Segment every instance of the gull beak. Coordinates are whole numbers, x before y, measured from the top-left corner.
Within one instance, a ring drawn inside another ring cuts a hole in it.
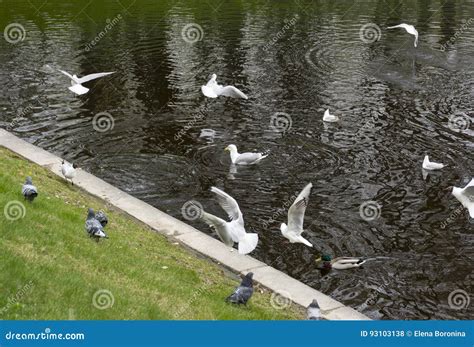
[[[322,261],[322,258],[320,257],[316,259],[315,262],[318,263]]]
[[[223,150],[226,151],[230,151],[229,147],[227,147]]]

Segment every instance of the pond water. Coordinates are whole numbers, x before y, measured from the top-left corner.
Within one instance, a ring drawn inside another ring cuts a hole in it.
[[[129,1],[80,2],[4,0],[0,2],[0,28],[12,23],[22,24],[24,39],[14,44],[0,38],[0,126],[37,145],[59,155],[154,206],[182,220],[181,207],[189,200],[199,201],[209,212],[225,217],[209,191],[211,185],[222,188],[239,202],[248,230],[259,233],[260,243],[251,255],[375,319],[472,319],[474,306],[458,310],[449,305],[448,296],[458,289],[473,294],[473,225],[467,213],[445,188],[467,184],[474,172],[472,112],[474,88],[474,3],[469,1],[223,1]],[[286,218],[286,205],[309,182],[314,183],[305,221],[306,235],[315,248],[285,242],[278,227]],[[322,252],[340,256],[366,256],[372,258],[362,269],[327,273],[324,277],[315,267],[314,258]],[[216,72],[219,83],[235,85],[249,96],[249,100],[223,98],[206,99],[199,89]],[[233,142],[243,151],[270,151],[270,156],[253,167],[232,167],[225,147]],[[56,69],[62,69],[80,76],[98,71],[113,71],[117,73],[86,84],[92,91],[79,97],[68,90],[69,80]],[[433,160],[450,165],[441,171],[425,175],[420,166],[426,153]],[[415,25],[420,34],[419,46],[414,48],[413,38],[402,29],[385,29],[403,22]],[[322,116],[326,108],[341,118],[339,123],[323,124]],[[360,215],[360,205],[370,202],[375,216]],[[192,225],[215,236],[205,224],[191,220]],[[103,132],[93,129],[93,118],[108,122],[94,123]]]

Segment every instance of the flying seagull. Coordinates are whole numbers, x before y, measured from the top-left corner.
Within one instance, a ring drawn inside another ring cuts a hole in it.
[[[316,262],[321,269],[329,269],[344,270],[354,268],[358,268],[362,266],[366,261],[366,259],[358,257],[340,257],[333,259],[328,255],[324,255],[316,260]]]
[[[225,244],[229,247],[233,246],[234,242],[238,242],[238,250],[240,254],[247,254],[253,251],[256,247],[258,243],[258,234],[254,233],[247,233],[245,230],[243,216],[235,199],[223,191],[215,187],[211,187],[211,192],[215,193],[218,203],[227,213],[231,221],[228,222],[211,214],[202,211],[200,218],[210,226],[214,228],[222,241]]]
[[[337,122],[339,121],[339,117],[331,114],[329,113],[329,109],[327,109],[324,114],[323,119],[323,121],[328,122]]]
[[[302,243],[312,248],[312,244],[302,236],[305,211],[308,205],[310,192],[312,187],[312,183],[308,183],[303,189],[297,197],[294,202],[289,209],[288,214],[288,226],[284,223],[282,223],[280,228],[283,235],[286,238],[292,243]]]
[[[85,225],[86,230],[91,238],[94,238],[96,242],[98,242],[100,238],[108,238],[104,231],[102,226],[100,222],[95,218],[95,214],[93,209],[89,207],[87,217]]]
[[[452,194],[464,207],[468,209],[469,214],[471,218],[474,218],[474,177],[464,188],[454,187],[452,187]]]
[[[81,95],[86,93],[90,90],[89,89],[82,86],[83,83],[99,78],[115,73],[113,72],[93,73],[80,78],[76,75],[72,75],[62,70],[58,70],[62,73],[71,79],[71,84],[72,86],[68,88],[68,89],[76,94]]]
[[[73,186],[73,179],[76,175],[76,168],[77,168],[76,164],[72,164],[68,163],[63,160],[62,163],[61,167],[61,171],[66,180],[70,180]]]
[[[201,86],[201,90],[203,94],[207,97],[212,98],[216,98],[220,95],[233,98],[239,98],[248,99],[248,97],[240,90],[233,86],[223,86],[218,84],[216,80],[217,76],[216,74],[213,74],[211,78],[206,85]]]
[[[314,299],[311,304],[307,307],[307,319],[310,320],[321,320],[321,314],[319,305],[316,299]]]
[[[428,170],[438,170],[442,169],[445,165],[440,163],[432,162],[429,160],[429,156],[427,154],[424,158],[422,166],[423,169]]]
[[[224,149],[230,153],[230,157],[233,164],[242,165],[250,165],[258,163],[260,161],[268,156],[268,154],[266,153],[252,153],[248,152],[244,153],[238,153],[237,147],[235,145],[231,144]]]
[[[95,219],[97,219],[104,228],[108,223],[108,219],[106,215],[103,211],[99,210],[95,215]]]
[[[403,28],[404,29],[410,34],[415,36],[414,47],[417,47],[418,39],[418,33],[414,26],[407,24],[403,23],[398,25],[389,27],[387,29]]]
[[[30,201],[28,202],[33,202],[34,199],[38,196],[38,192],[36,187],[32,184],[32,178],[28,176],[23,186],[22,187],[22,194],[26,200]]]
[[[246,305],[246,304],[251,297],[253,293],[253,274],[254,273],[250,272],[244,276],[240,284],[230,296],[226,298],[226,301],[235,304],[242,304]]]

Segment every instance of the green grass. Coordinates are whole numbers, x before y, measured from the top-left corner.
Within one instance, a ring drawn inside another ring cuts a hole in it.
[[[220,319],[301,319],[303,315],[300,307],[291,306],[283,310],[274,309],[271,305],[270,293],[262,288],[257,288],[247,307],[239,307],[228,304],[224,301],[238,283],[238,278],[229,276],[223,269],[206,259],[202,259],[180,245],[171,241],[132,219],[128,216],[107,206],[103,202],[72,186],[45,169],[27,161],[0,146],[0,319]],[[88,207],[105,210],[109,217],[109,224],[106,228],[110,239],[96,243],[87,236],[84,225]],[[25,202],[21,194],[21,185],[27,175],[32,176],[34,184],[38,187],[39,197],[32,203]],[[16,220],[7,220],[4,211],[6,204],[16,200],[24,204],[26,213],[23,218]],[[98,309],[93,304],[93,296],[100,290],[108,290],[113,296],[114,304],[106,309]]]

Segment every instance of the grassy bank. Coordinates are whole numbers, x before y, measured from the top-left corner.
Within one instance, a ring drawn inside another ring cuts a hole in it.
[[[133,220],[119,211],[111,210],[101,201],[72,186],[45,169],[29,162],[0,147],[0,319],[298,319],[302,318],[301,309],[293,306],[283,309],[272,308],[269,292],[257,290],[247,307],[235,307],[223,301],[238,283],[238,279],[229,277],[219,266],[194,254]],[[96,243],[89,239],[84,229],[84,224],[88,207],[105,210],[109,217],[109,223],[106,228],[110,239]],[[24,179],[28,175],[33,177],[33,183],[39,188],[39,197],[31,204],[23,200],[20,189]],[[25,208],[23,218],[9,220],[4,210],[8,203],[12,206],[12,201],[20,201]]]

